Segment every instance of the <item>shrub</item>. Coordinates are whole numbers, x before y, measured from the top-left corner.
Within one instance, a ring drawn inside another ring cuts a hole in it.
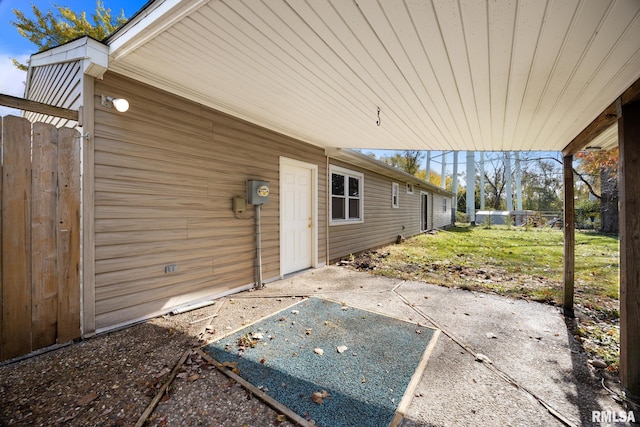
[[[576,227],[580,229],[594,229],[599,222],[600,218],[600,202],[597,200],[581,200],[576,202],[575,209],[575,219]]]

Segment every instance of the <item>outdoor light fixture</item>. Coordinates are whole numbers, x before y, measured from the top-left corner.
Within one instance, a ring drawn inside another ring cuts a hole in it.
[[[129,103],[126,99],[122,98],[115,98],[110,96],[102,95],[101,98],[101,104],[103,107],[110,108],[115,107],[116,110],[123,113],[129,109]]]
[[[602,148],[598,146],[588,146],[584,149],[589,152],[593,152],[600,151]]]

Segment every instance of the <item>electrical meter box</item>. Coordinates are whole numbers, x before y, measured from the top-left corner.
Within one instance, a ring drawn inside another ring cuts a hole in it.
[[[268,181],[258,180],[247,180],[247,203],[251,205],[261,205],[269,203],[269,197],[270,189]]]

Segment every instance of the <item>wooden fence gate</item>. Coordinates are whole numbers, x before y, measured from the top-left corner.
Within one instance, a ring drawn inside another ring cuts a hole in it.
[[[0,122],[1,147],[0,182],[0,338],[0,361],[14,358],[48,346],[68,341],[80,337],[80,285],[79,274],[80,252],[80,136],[76,129],[58,128],[44,123],[32,123],[22,118],[7,115]]]

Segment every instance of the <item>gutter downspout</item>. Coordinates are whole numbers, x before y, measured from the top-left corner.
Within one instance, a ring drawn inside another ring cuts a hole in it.
[[[329,170],[330,170],[330,161],[329,156],[326,155],[326,172],[325,181],[327,190],[326,192],[327,196],[326,205],[326,217],[325,221],[326,227],[326,234],[325,238],[326,248],[326,265],[328,266],[330,262],[330,242],[329,235],[330,229],[329,225],[330,221],[330,213],[331,193],[330,195],[331,187],[331,178]]]

